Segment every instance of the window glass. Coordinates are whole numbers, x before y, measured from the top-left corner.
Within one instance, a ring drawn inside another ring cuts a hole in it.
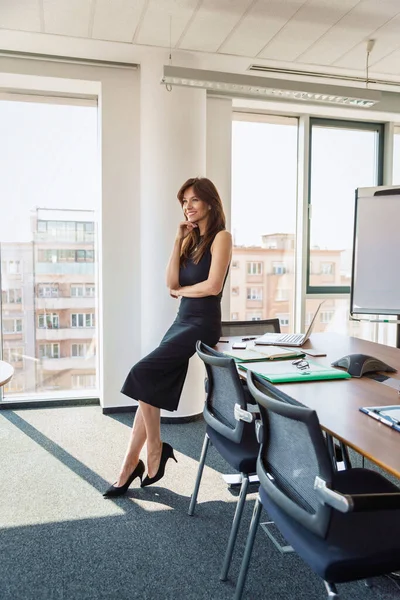
[[[234,242],[231,275],[231,320],[256,320],[276,317],[283,312],[288,315],[289,330],[293,330],[294,272],[294,260],[296,221],[297,161],[298,120],[294,118],[241,114],[234,115],[232,135],[232,189],[231,226]],[[285,289],[285,301],[277,299],[280,289]]]
[[[393,185],[400,185],[400,126],[396,126],[394,130],[394,137],[393,158]]]
[[[311,162],[310,197],[309,260],[308,291],[322,293],[330,291],[350,292],[354,221],[355,188],[379,185],[380,149],[382,138],[382,125],[311,119]]]
[[[97,107],[40,102],[21,102],[16,95],[12,100],[0,100],[0,128],[2,139],[8,142],[0,145],[0,198],[8,200],[0,204],[1,312],[3,356],[15,357],[13,347],[24,360],[13,361],[15,372],[13,380],[0,390],[0,402],[49,399],[53,397],[59,399],[74,398],[97,381],[95,353],[97,333],[94,314],[97,306],[95,248],[97,242],[98,186],[98,120]],[[91,349],[88,355],[78,353],[71,360],[71,345],[76,341]],[[74,380],[82,374],[85,385],[74,386]],[[82,327],[82,331],[72,330],[72,315],[76,316],[76,327]],[[92,388],[90,395],[97,395],[98,391]]]

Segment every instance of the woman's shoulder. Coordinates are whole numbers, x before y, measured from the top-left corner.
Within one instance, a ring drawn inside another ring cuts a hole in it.
[[[220,230],[215,236],[213,242],[217,241],[224,243],[232,243],[232,237],[231,233],[226,230]]]

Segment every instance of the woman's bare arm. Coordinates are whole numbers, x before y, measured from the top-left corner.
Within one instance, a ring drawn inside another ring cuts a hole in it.
[[[181,296],[183,297],[198,298],[215,295],[218,295],[222,290],[227,270],[231,259],[232,247],[232,237],[230,233],[226,231],[221,231],[216,236],[211,247],[212,260],[208,277],[205,281],[190,286],[178,287],[170,287],[171,296],[177,297]]]

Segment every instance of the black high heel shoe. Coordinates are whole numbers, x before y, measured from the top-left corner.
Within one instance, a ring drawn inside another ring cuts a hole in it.
[[[117,497],[125,494],[129,487],[136,477],[139,477],[142,484],[142,479],[145,469],[144,462],[140,459],[136,467],[129,477],[125,484],[121,486],[115,487],[117,486],[111,485],[103,494],[103,496],[108,498],[113,497]]]
[[[157,472],[155,476],[153,477],[146,476],[141,485],[142,488],[155,483],[161,479],[164,476],[166,463],[169,458],[173,458],[177,462],[178,462],[174,454],[172,446],[169,444],[164,442],[162,445],[162,450],[159,467]]]

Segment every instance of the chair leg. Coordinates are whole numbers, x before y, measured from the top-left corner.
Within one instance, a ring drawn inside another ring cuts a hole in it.
[[[339,594],[338,594],[336,586],[332,583],[325,581],[324,582],[325,586],[328,593],[328,598],[339,598]]]
[[[189,508],[188,513],[191,517],[194,513],[195,507],[196,506],[198,493],[205,463],[207,452],[210,444],[210,440],[206,432],[204,439],[201,455],[199,463],[197,475],[194,490],[191,499]]]
[[[248,568],[253,548],[255,537],[261,516],[262,506],[259,496],[256,500],[254,508],[246,544],[238,579],[235,592],[234,600],[241,600],[245,583],[247,576]]]
[[[225,581],[227,577],[239,527],[245,503],[247,491],[249,484],[249,476],[242,473],[242,483],[233,521],[226,551],[222,568],[220,575],[220,580]]]

